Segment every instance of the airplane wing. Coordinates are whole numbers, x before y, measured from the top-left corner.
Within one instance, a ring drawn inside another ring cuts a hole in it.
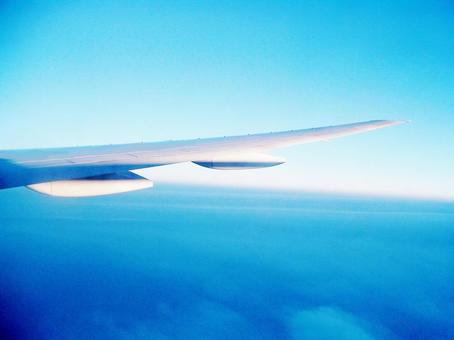
[[[208,168],[226,170],[262,168],[283,164],[286,160],[266,154],[270,150],[319,141],[324,141],[400,124],[404,121],[375,120],[366,122],[308,129],[228,137],[147,143],[48,149],[0,151],[0,189],[24,186],[41,193],[56,196],[94,196],[136,190],[152,186],[152,182],[131,172],[133,170],[186,162],[191,162]]]

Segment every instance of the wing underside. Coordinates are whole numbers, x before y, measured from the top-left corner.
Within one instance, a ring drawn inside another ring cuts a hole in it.
[[[79,180],[104,175],[116,174],[138,169],[187,162],[193,162],[199,165],[215,169],[234,169],[267,167],[282,164],[284,160],[267,154],[270,150],[319,141],[324,141],[400,124],[400,121],[377,120],[366,122],[326,127],[273,133],[180,141],[118,145],[37,150],[4,151],[0,153],[0,188],[6,188],[58,181]]]

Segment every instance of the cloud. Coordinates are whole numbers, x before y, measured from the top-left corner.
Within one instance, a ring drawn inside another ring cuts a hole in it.
[[[193,304],[185,304],[181,306],[173,306],[163,303],[156,306],[158,312],[141,318],[132,309],[131,316],[114,311],[100,310],[83,314],[71,321],[71,325],[67,324],[62,327],[48,331],[45,337],[49,338],[86,339],[113,339],[117,340],[136,339],[229,339],[244,338],[251,339],[258,338],[258,335],[249,322],[236,312],[221,304],[195,297]]]
[[[303,310],[296,313],[290,321],[290,325],[291,333],[294,339],[313,339],[328,340],[333,339],[340,340],[344,339],[349,340],[368,340],[375,339],[363,327],[358,319],[351,315],[340,310],[329,307],[319,307],[319,308]]]
[[[177,191],[172,187],[152,194],[148,193],[90,201],[65,201],[51,202],[22,191],[0,197],[0,209],[4,218],[0,234],[0,266],[3,270],[0,287],[0,337],[30,339],[37,334],[39,338],[152,339],[293,339],[364,339],[425,338],[452,339],[454,334],[452,294],[452,208],[413,203],[380,202],[270,194],[225,191],[222,195],[209,191]],[[28,200],[37,200],[27,205]]]

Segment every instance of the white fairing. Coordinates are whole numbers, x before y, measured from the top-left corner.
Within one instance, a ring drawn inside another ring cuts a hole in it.
[[[248,153],[246,154],[232,155],[208,158],[200,160],[194,161],[192,162],[203,167],[220,170],[228,170],[255,169],[271,167],[279,165],[286,162],[285,158],[273,156],[265,154],[255,153]]]
[[[153,187],[153,182],[149,180],[145,179],[105,180],[93,180],[78,180],[58,181],[36,184],[28,186],[29,189],[42,194],[59,197],[86,197],[101,196],[127,192],[139,190]]]

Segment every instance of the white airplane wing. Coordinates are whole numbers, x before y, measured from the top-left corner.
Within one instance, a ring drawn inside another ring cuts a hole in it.
[[[152,182],[131,172],[133,170],[186,162],[190,162],[213,169],[241,169],[262,168],[278,165],[286,162],[281,158],[268,155],[268,151],[275,149],[319,141],[324,141],[349,135],[356,134],[403,123],[403,121],[376,120],[351,124],[281,132],[193,140],[85,147],[27,150],[0,151],[0,189],[24,186],[44,194],[71,197],[104,195],[152,187]]]

